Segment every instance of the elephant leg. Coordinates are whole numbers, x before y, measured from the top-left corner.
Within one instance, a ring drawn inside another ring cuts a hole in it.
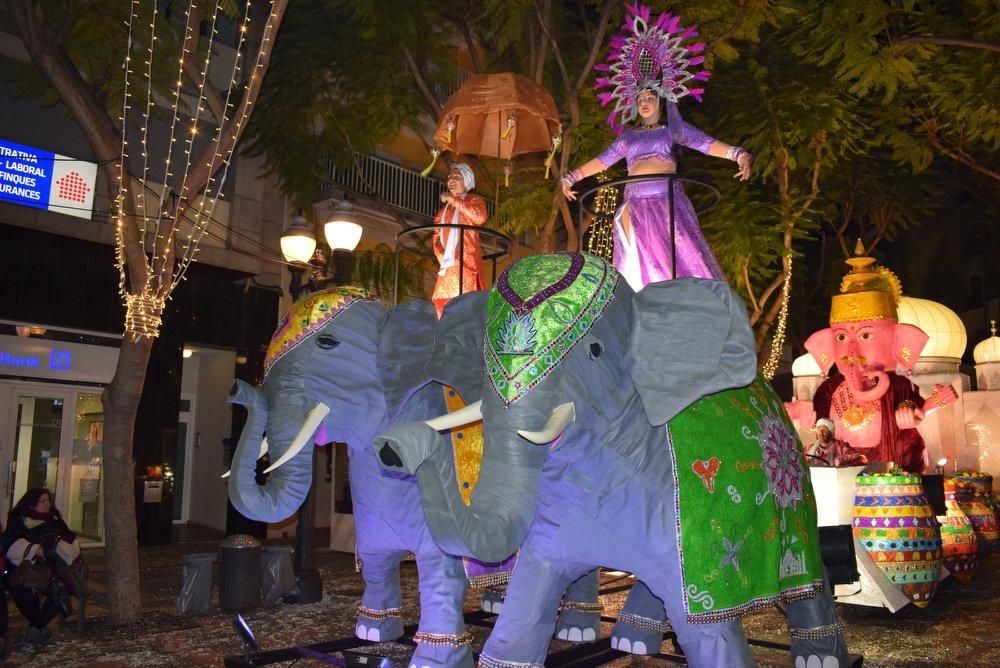
[[[824,588],[813,597],[790,603],[785,607],[790,627],[791,652],[796,668],[816,667],[829,668],[846,668],[849,664],[848,652],[843,632],[843,624],[837,617],[829,583],[824,578]]]
[[[643,544],[641,548],[622,538],[608,526],[598,523],[581,514],[569,513],[563,519],[560,536],[586,536],[588,543],[605,555],[620,555],[614,564],[630,570],[647,585],[652,595],[661,600],[689,665],[693,668],[715,668],[721,666],[736,668],[755,665],[740,619],[711,623],[693,623],[689,621],[684,602],[680,563],[674,519],[663,517],[659,526],[654,527],[652,534],[663,538]]]
[[[360,552],[361,570],[365,586],[358,612],[358,619],[356,630],[357,637],[371,641],[380,642],[395,640],[403,634],[402,614],[402,598],[399,565],[406,553],[402,551],[390,551],[386,552]]]
[[[563,599],[556,629],[556,638],[573,642],[590,642],[595,640],[599,629],[600,617],[603,608],[598,599],[599,581],[599,569],[593,569],[570,584]]]
[[[722,622],[693,624],[689,621],[684,603],[679,558],[675,548],[665,554],[657,569],[660,577],[654,581],[652,572],[647,578],[644,568],[642,573],[637,573],[649,586],[653,594],[662,600],[679,644],[691,668],[713,668],[719,666],[736,667],[755,666],[756,662],[750,651],[741,620],[737,619]]]
[[[485,589],[482,596],[481,607],[483,611],[492,613],[499,614],[502,609],[504,598],[504,588],[491,586]]]
[[[463,615],[463,607],[467,581],[461,558],[446,555],[438,551],[427,550],[416,554],[421,611],[418,631],[414,638],[418,646],[410,661],[410,668],[473,668],[474,660],[471,645],[471,635],[467,631]]]
[[[556,565],[540,559],[526,543],[521,549],[507,590],[503,609],[480,655],[479,665],[485,668],[526,668],[543,666],[551,638],[555,628],[557,612],[562,595],[573,581],[585,574],[592,566],[563,564]]]
[[[636,580],[631,589],[612,631],[611,647],[621,651],[642,655],[658,653],[662,644],[664,633],[671,628],[665,621],[664,603],[653,594],[643,582]]]

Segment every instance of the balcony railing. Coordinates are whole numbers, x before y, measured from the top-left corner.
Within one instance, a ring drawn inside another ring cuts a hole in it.
[[[388,204],[396,208],[433,219],[441,205],[439,197],[444,190],[444,182],[438,178],[424,177],[417,171],[404,168],[391,162],[373,155],[360,153],[356,155],[357,168],[341,169],[328,159],[326,176],[318,183],[320,191],[327,189],[336,184],[364,196],[371,196],[372,192]],[[487,198],[487,210],[491,217],[495,211],[495,203]]]

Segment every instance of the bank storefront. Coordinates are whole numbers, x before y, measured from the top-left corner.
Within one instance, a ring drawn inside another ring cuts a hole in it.
[[[5,329],[14,328],[18,335],[0,334],[0,462],[7,463],[0,475],[1,488],[0,517],[6,517],[10,508],[29,488],[44,487],[50,489],[67,523],[84,543],[103,544],[103,436],[104,414],[101,398],[103,386],[111,380],[117,361],[118,351],[113,338],[106,340],[111,345],[91,345],[36,337],[42,334],[75,336],[73,332],[45,332],[41,327],[5,322]]]

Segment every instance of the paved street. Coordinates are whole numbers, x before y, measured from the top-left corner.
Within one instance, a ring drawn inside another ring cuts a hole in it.
[[[181,580],[180,558],[183,554],[216,551],[220,536],[194,532],[190,542],[140,550],[146,616],[139,624],[123,629],[108,629],[101,618],[108,604],[103,593],[105,572],[103,549],[84,554],[93,568],[95,592],[88,607],[88,626],[82,637],[73,628],[60,628],[54,621],[55,640],[52,646],[35,654],[15,650],[8,659],[8,666],[222,666],[225,656],[240,653],[240,644],[231,625],[232,617],[214,607],[211,614],[177,617],[174,607]],[[948,578],[926,610],[911,606],[894,615],[879,609],[839,606],[852,652],[865,654],[865,666],[1000,666],[1000,641],[996,630],[1000,627],[1000,555],[993,555],[982,565],[972,586]],[[353,634],[355,608],[363,586],[349,554],[321,551],[316,560],[324,580],[324,599],[316,604],[297,606],[281,604],[246,616],[265,650],[318,643]],[[775,610],[752,615],[745,623],[750,637],[781,642],[786,641],[784,619]],[[412,564],[404,564],[403,581],[405,599],[404,624],[416,623],[416,571]],[[413,648],[399,642],[360,648],[390,657],[395,665],[403,665]],[[608,666],[669,665],[666,661],[619,655]],[[755,651],[763,665],[787,666],[787,654],[759,648]],[[620,591],[602,596],[606,616],[615,616],[626,595]],[[15,638],[25,623],[11,605],[11,632]],[[478,652],[488,630],[472,626]],[[294,665],[324,665],[321,661],[302,657]],[[466,609],[475,611],[477,594],[472,593]],[[568,648],[568,644],[553,640],[552,651]],[[610,631],[610,624],[604,624],[605,635]]]

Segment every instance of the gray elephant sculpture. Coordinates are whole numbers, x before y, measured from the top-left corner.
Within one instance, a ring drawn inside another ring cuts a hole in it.
[[[762,605],[786,602],[796,666],[847,666],[847,651],[819,559],[814,499],[801,447],[779,400],[756,372],[754,341],[742,302],[724,282],[684,278],[650,285],[636,295],[607,262],[587,254],[567,253],[525,257],[508,268],[491,292],[486,312],[486,373],[481,410],[487,438],[479,481],[469,506],[457,501],[451,460],[432,429],[423,423],[400,425],[374,442],[384,468],[416,473],[432,535],[444,549],[491,560],[522,544],[500,618],[480,657],[480,666],[542,666],[561,590],[595,564],[632,572],[662,601],[688,662],[694,666],[741,666],[754,664],[739,618]]]
[[[480,399],[482,383],[485,292],[470,293],[450,302],[439,322],[431,303],[417,301],[389,310],[361,289],[338,287],[315,293],[293,306],[273,335],[265,360],[265,381],[261,391],[237,380],[230,401],[248,407],[248,420],[235,451],[228,492],[235,508],[247,517],[270,522],[282,520],[298,510],[312,482],[312,443],[345,442],[349,450],[349,470],[359,558],[365,587],[358,613],[357,636],[372,641],[391,641],[402,634],[399,564],[407,553],[414,553],[418,565],[421,615],[412,664],[420,666],[472,666],[472,655],[462,615],[464,596],[468,583],[462,558],[441,552],[428,530],[414,477],[383,473],[369,445],[374,436],[397,422],[429,418],[446,411],[445,386],[470,402]],[[561,635],[592,638],[600,621],[587,605],[596,601],[596,578],[590,577],[576,582],[567,595],[567,609],[560,619]],[[256,483],[256,461],[265,449],[274,460],[265,486]],[[499,612],[499,597],[488,593],[482,605]],[[441,436],[441,447],[451,446],[451,436]]]

